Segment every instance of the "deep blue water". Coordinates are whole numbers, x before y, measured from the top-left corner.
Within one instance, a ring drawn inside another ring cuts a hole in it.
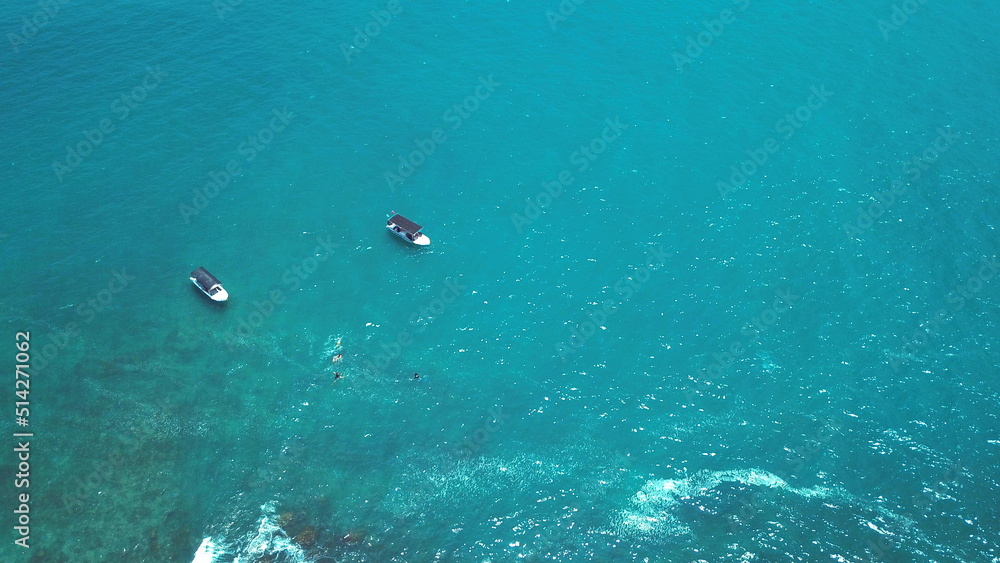
[[[762,2],[512,3],[306,2],[290,7],[252,1],[40,4],[16,0],[0,3],[2,115],[2,307],[11,369],[16,331],[31,331],[31,548],[17,546],[14,436],[1,459],[2,561],[193,561],[285,561],[1000,561],[997,467],[1000,457],[997,254],[1000,9],[992,2]],[[433,242],[425,250],[406,246],[383,231],[390,210],[421,223]],[[208,302],[185,278],[198,265],[213,271],[233,297],[222,307]],[[15,432],[13,377],[3,407]]]

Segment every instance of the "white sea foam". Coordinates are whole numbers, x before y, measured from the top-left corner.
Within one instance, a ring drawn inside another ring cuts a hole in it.
[[[205,537],[195,554],[192,563],[215,563],[222,560],[220,558],[226,554],[225,550],[218,546],[211,537]]]
[[[234,542],[224,537],[205,537],[196,553],[192,563],[253,563],[267,556],[272,557],[274,562],[291,563],[310,563],[305,551],[290,538],[278,524],[275,503],[271,502],[260,507],[263,513],[257,523],[256,529],[246,533]]]
[[[802,488],[793,487],[776,475],[756,469],[744,470],[702,471],[682,479],[649,480],[632,498],[630,507],[620,512],[616,521],[618,531],[627,536],[659,539],[680,538],[691,535],[691,529],[674,513],[684,500],[703,496],[722,483],[729,482],[774,489],[781,489],[802,497],[839,498],[844,497],[838,491],[824,487]]]
[[[918,523],[909,515],[896,513],[880,503],[856,496],[840,487],[794,487],[776,475],[759,469],[740,469],[742,470],[702,471],[681,479],[649,480],[630,500],[630,506],[620,511],[614,521],[616,531],[624,536],[647,541],[668,541],[672,539],[691,539],[692,531],[679,515],[678,510],[683,503],[712,495],[711,491],[723,483],[736,483],[775,490],[804,499],[815,499],[829,507],[840,506],[856,511],[859,524],[877,532],[884,537],[894,537],[897,541],[921,549],[932,549],[946,553],[954,553],[951,547],[936,544],[920,530]]]

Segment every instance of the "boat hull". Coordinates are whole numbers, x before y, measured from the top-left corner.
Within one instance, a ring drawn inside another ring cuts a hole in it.
[[[428,236],[420,233],[413,239],[408,238],[406,233],[401,231],[397,231],[391,226],[387,225],[387,231],[404,241],[410,244],[418,246],[426,246],[430,244],[430,240]]]
[[[189,278],[194,285],[204,294],[212,300],[218,302],[224,302],[228,300],[229,296],[227,291],[220,285],[215,293],[210,293],[198,283],[197,279],[192,277],[193,278]]]

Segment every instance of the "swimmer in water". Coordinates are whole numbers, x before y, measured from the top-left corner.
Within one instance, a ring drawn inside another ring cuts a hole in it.
[[[420,380],[420,377],[418,373],[414,373],[414,375],[413,379],[416,380]]]
[[[336,381],[342,378],[343,377],[341,373],[339,372],[335,372],[334,375],[334,381]]]
[[[343,355],[341,354],[336,354],[332,359],[332,363],[336,363],[341,361],[343,359]]]

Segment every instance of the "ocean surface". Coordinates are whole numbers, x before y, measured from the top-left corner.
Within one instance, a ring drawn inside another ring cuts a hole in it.
[[[245,563],[594,561],[693,562],[1000,562],[1000,418],[998,232],[1000,169],[1000,3],[983,0],[597,2],[298,2],[291,6],[250,0],[111,2],[1,1],[0,294],[8,375],[0,408],[8,434],[0,458],[0,561]],[[432,245],[419,249],[389,235],[383,225],[393,210],[423,225]],[[226,304],[211,303],[187,279],[201,265],[217,276],[232,296]],[[28,332],[30,395],[16,396],[17,332]],[[18,479],[20,443],[30,441],[29,474]]]

